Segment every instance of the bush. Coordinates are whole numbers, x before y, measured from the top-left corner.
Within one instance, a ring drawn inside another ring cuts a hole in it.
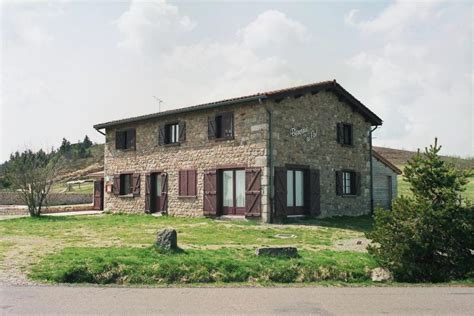
[[[423,156],[419,153],[410,160],[404,171],[404,176],[411,185],[412,197],[403,196],[395,200],[392,207],[392,211],[377,209],[375,213],[374,230],[366,235],[375,242],[368,249],[381,265],[391,270],[397,280],[413,282],[438,282],[469,277],[473,272],[474,263],[472,250],[474,249],[474,209],[469,202],[464,202],[460,194],[467,182],[467,178],[471,172],[457,170],[453,166],[442,161],[438,155],[440,148],[435,140],[435,145],[425,149]]]

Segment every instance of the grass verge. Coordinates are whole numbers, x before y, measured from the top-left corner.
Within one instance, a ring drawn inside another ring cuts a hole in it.
[[[177,253],[161,253],[151,246],[147,248],[67,248],[55,254],[46,257],[33,267],[29,275],[33,279],[44,282],[69,283],[124,284],[151,284],[232,283],[246,282],[263,284],[268,283],[294,283],[328,281],[340,281],[349,283],[370,282],[370,270],[376,266],[375,262],[367,253],[339,252],[328,250],[315,252],[301,251],[299,257],[290,259],[270,257],[257,257],[253,251],[248,249],[188,250]]]

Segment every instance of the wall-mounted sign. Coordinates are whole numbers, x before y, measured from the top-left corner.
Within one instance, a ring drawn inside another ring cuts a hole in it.
[[[307,142],[311,141],[312,139],[316,138],[316,133],[314,130],[306,128],[290,128],[289,130],[290,136],[295,137],[301,137]]]

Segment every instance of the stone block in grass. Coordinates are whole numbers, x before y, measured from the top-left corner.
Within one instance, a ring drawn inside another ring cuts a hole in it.
[[[160,249],[163,250],[171,251],[175,251],[179,249],[177,243],[177,233],[175,229],[164,229],[159,231],[158,230],[155,246]]]
[[[282,257],[293,258],[298,256],[297,248],[295,247],[263,247],[261,248],[257,248],[256,251],[256,255],[259,256],[265,256]]]

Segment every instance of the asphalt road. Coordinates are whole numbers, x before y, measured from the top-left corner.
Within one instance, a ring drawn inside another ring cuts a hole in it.
[[[407,287],[403,288],[383,287],[355,288],[316,287],[294,288],[140,288],[106,287],[54,286],[0,286],[0,315],[21,314],[151,314],[301,314],[324,315],[386,314],[407,315],[474,315],[474,288],[462,287]]]

